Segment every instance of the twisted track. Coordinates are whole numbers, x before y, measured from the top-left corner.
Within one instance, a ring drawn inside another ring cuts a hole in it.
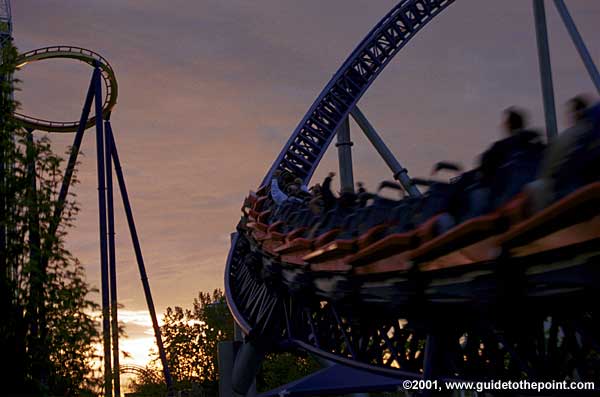
[[[320,94],[292,134],[266,175],[261,185],[267,184],[277,169],[288,170],[308,182],[339,127],[364,93],[396,54],[426,25],[455,0],[402,0],[375,26],[345,61]],[[403,377],[418,377],[418,363],[412,365],[413,372],[401,371],[392,368],[393,359],[384,367],[372,364],[370,360],[359,357],[351,346],[353,342],[349,338],[360,338],[359,334],[348,335],[346,328],[349,316],[340,316],[333,304],[314,296],[310,304],[296,305],[292,296],[283,286],[272,284],[251,269],[262,257],[245,237],[236,233],[232,238],[232,244],[226,264],[225,283],[227,302],[234,318],[245,334],[258,337],[268,335],[277,339],[293,340],[298,346],[312,351],[331,360],[344,362],[349,365]],[[330,346],[325,346],[317,339],[315,327],[317,320],[323,328],[335,333],[341,342],[336,345],[332,334]],[[413,342],[413,355],[422,350],[415,336],[410,338]],[[392,328],[398,327],[398,321],[385,318]],[[296,339],[293,327],[298,327],[302,336]],[[300,321],[292,325],[292,317]],[[301,307],[301,313],[291,313]]]
[[[117,101],[118,91],[118,86],[115,74],[112,68],[106,59],[99,54],[93,51],[79,47],[71,46],[51,46],[30,51],[20,55],[17,60],[17,68],[20,69],[31,63],[52,59],[73,59],[87,64],[93,67],[97,66],[100,68],[105,90],[105,100],[102,108],[103,118],[107,118]],[[47,120],[30,116],[16,112],[14,118],[21,122],[25,128],[50,132],[74,132],[78,130],[79,126],[79,121],[55,121]],[[86,121],[85,128],[89,128],[95,124],[95,117],[93,116]]]

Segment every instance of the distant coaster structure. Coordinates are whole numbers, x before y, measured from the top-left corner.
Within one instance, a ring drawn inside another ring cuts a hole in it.
[[[414,229],[404,230],[392,220],[425,209],[434,200],[433,188],[423,194],[356,104],[392,59],[424,27],[456,1],[452,0],[402,0],[367,34],[334,75],[293,132],[255,192],[251,192],[242,205],[242,218],[233,237],[224,272],[227,303],[244,340],[230,371],[234,396],[247,394],[266,351],[301,348],[334,365],[328,377],[322,373],[272,391],[264,395],[302,395],[402,389],[402,380],[424,381],[410,391],[428,394],[433,381],[450,380],[528,379],[533,380],[589,379],[600,367],[591,357],[600,353],[597,337],[600,330],[597,307],[600,224],[598,209],[600,194],[599,182],[587,185],[534,216],[525,216],[522,193],[493,213],[473,218],[441,234],[435,231],[441,219],[435,210]],[[334,210],[316,217],[307,208],[291,203],[276,205],[269,192],[273,177],[283,171],[308,183],[330,143],[337,137],[341,191],[348,194],[354,191],[349,123],[351,115],[409,197],[396,203],[377,197],[374,205],[348,212]],[[532,0],[547,134],[550,141],[557,135],[557,129],[544,0]],[[596,89],[600,93],[600,75],[563,0],[553,1]]]
[[[84,48],[72,46],[51,46],[37,49],[21,54],[17,61],[17,68],[20,69],[29,64],[46,60],[57,59],[73,59],[87,64],[93,67],[98,67],[100,71],[104,87],[104,102],[102,106],[102,117],[107,119],[117,102],[118,90],[118,86],[115,74],[112,68],[106,59],[99,54],[93,51]],[[80,125],[80,120],[67,122],[47,120],[30,116],[17,112],[15,112],[15,118],[20,121],[25,128],[50,132],[77,132]],[[92,115],[89,119],[85,121],[85,127],[90,128],[95,125],[96,116]]]
[[[127,189],[111,125],[110,116],[117,102],[118,84],[114,70],[106,59],[96,52],[76,46],[50,46],[20,54],[17,60],[17,69],[21,69],[32,63],[57,59],[71,59],[89,65],[93,70],[87,94],[79,120],[73,121],[52,121],[15,112],[14,116],[29,133],[29,142],[33,142],[35,130],[53,133],[75,133],[74,139],[49,230],[50,236],[57,232],[77,161],[84,134],[87,129],[95,128],[96,133],[99,221],[102,309],[102,328],[104,355],[104,392],[105,396],[121,395],[119,374],[132,369],[131,365],[120,368],[119,359],[116,258],[113,195],[113,171],[116,176],[123,203],[144,292],[155,335],[159,354],[163,368],[164,377],[168,390],[172,392],[172,379],[168,367],[148,278]],[[42,258],[41,264],[42,272],[47,266],[49,258]],[[41,252],[50,252],[47,248]]]

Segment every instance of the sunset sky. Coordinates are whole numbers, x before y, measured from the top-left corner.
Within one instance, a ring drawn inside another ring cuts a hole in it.
[[[239,219],[241,202],[250,189],[255,188],[295,127],[334,72],[368,31],[397,2],[392,0],[304,0],[300,1],[186,0],[157,1],[123,0],[13,0],[14,40],[21,52],[49,45],[73,45],[92,49],[107,58],[115,70],[119,85],[119,100],[112,116],[112,123],[131,198],[157,311],[161,314],[167,306],[189,306],[198,292],[221,288],[230,235]],[[361,108],[412,176],[428,176],[431,165],[438,160],[453,160],[471,166],[479,153],[500,136],[500,111],[513,104],[529,109],[533,126],[542,127],[543,121],[531,0],[459,0],[423,30],[396,57],[359,103]],[[91,71],[86,65],[60,60],[29,65],[19,73],[22,91],[16,95],[28,115],[58,120],[78,120]],[[124,309],[119,313],[129,336],[120,344],[133,355],[133,361],[144,365],[152,340],[150,321],[120,201],[116,201],[119,296]],[[100,277],[94,131],[85,136],[79,175],[81,183],[74,188],[83,211],[68,239],[68,248],[86,265],[88,281],[98,287]],[[565,127],[562,106],[569,97],[582,92],[593,93],[592,85],[551,2],[546,1],[560,129]],[[371,188],[392,175],[353,124],[355,178]],[[596,62],[600,63],[600,2],[585,0],[566,1]],[[335,150],[329,151],[315,176],[315,181],[337,167]],[[73,134],[53,134],[55,149],[62,153],[72,141]]]

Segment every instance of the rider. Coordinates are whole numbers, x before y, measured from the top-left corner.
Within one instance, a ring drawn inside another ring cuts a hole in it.
[[[476,207],[471,209],[474,214],[479,215],[488,211],[501,204],[519,192],[525,184],[531,181],[535,176],[537,164],[544,148],[538,132],[526,128],[526,116],[524,112],[512,106],[504,111],[503,126],[507,135],[504,139],[495,142],[481,157],[479,168],[479,172],[482,188],[474,190],[470,202]]]
[[[532,210],[537,211],[551,203],[563,194],[573,190],[582,185],[590,182],[590,172],[597,175],[596,168],[599,142],[598,111],[598,105],[590,107],[588,100],[582,96],[577,96],[566,102],[566,110],[573,125],[553,139],[549,145],[541,163],[538,179],[528,186],[532,199]]]

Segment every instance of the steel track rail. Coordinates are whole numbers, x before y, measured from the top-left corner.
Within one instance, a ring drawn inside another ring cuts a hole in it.
[[[111,66],[107,60],[99,54],[95,52],[84,48],[72,46],[52,46],[50,47],[44,47],[21,54],[17,60],[17,68],[20,69],[31,63],[52,59],[73,59],[87,64],[93,67],[97,65],[100,69],[105,89],[105,100],[102,106],[103,117],[107,117],[115,106],[117,101],[118,91],[118,86],[115,74]],[[15,111],[14,118],[22,123],[25,128],[50,132],[76,132],[79,126],[79,121],[55,121],[29,116]],[[88,128],[95,125],[95,117],[93,116],[87,120],[85,127]]]
[[[264,178],[261,185],[268,183],[276,169],[288,169],[307,183],[310,179],[340,125],[370,86],[396,54],[428,23],[456,0],[402,0],[377,24],[350,55],[325,87],[294,131]]]

